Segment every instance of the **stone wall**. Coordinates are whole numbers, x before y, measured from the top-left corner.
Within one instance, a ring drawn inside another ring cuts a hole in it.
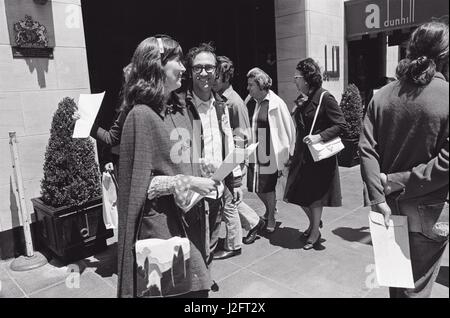
[[[0,234],[7,232],[20,225],[18,210],[18,202],[14,193],[12,183],[13,178],[8,131],[16,131],[18,138],[18,146],[25,190],[25,196],[29,211],[32,212],[31,198],[40,196],[40,183],[43,173],[42,167],[53,113],[56,109],[59,101],[66,96],[72,97],[77,101],[80,93],[89,93],[90,89],[86,50],[80,0],[56,0],[48,1],[41,10],[52,10],[56,46],[54,50],[54,59],[34,58],[13,59],[9,37],[5,10],[6,0],[0,0],[0,155]],[[16,0],[25,13],[33,6],[43,6],[31,0]],[[2,253],[0,248],[0,258]]]
[[[279,95],[285,100],[289,107],[292,107],[293,102],[298,95],[293,79],[296,64],[302,59],[310,57],[316,60],[324,70],[325,64],[325,44],[328,48],[328,59],[329,71],[331,67],[331,46],[339,46],[340,52],[340,78],[325,81],[323,86],[327,89],[340,101],[344,86],[346,74],[345,67],[345,55],[346,47],[344,31],[344,0],[275,0],[275,16],[277,48],[278,83]]]

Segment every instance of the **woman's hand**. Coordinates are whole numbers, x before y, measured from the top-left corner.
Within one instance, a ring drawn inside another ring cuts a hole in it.
[[[322,141],[322,138],[320,134],[318,135],[309,135],[304,138],[303,141],[306,144],[314,144],[318,143]]]
[[[403,185],[401,185],[401,184],[389,181],[387,175],[383,173],[380,173],[380,178],[382,185],[384,189],[384,192],[386,196],[390,195],[392,193],[403,190]]]
[[[383,188],[384,186],[384,191],[385,195],[388,195],[392,193],[392,191],[391,187],[390,187],[387,179],[387,175],[383,173],[380,174],[380,178]]]
[[[191,190],[198,193],[203,196],[207,195],[213,191],[216,190],[219,183],[209,178],[197,177],[191,177],[190,180],[190,190]]]
[[[383,203],[376,204],[371,206],[372,211],[377,212],[383,214],[386,228],[388,228],[389,227],[390,219],[392,213],[390,208],[386,202],[381,202]]]

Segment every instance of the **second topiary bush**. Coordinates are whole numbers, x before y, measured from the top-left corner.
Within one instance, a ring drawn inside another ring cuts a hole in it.
[[[356,85],[350,84],[347,88],[342,96],[340,106],[342,110],[347,123],[346,129],[342,137],[347,140],[354,139],[358,139],[360,135],[362,126],[363,110],[362,100],[358,89]]]

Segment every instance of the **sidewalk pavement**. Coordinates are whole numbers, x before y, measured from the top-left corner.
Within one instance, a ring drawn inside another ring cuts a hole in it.
[[[374,262],[368,223],[368,209],[362,207],[362,184],[358,166],[351,168],[340,168],[343,197],[343,208],[324,208],[322,236],[325,241],[319,249],[306,251],[300,248],[306,243],[299,238],[301,233],[308,225],[306,217],[299,207],[278,201],[277,230],[273,235],[258,238],[252,245],[244,245],[241,255],[226,260],[214,261],[212,267],[213,279],[219,284],[219,291],[210,293],[211,298],[321,298],[325,297],[342,298],[352,297],[359,298],[388,298],[388,288],[374,286]],[[116,258],[117,246],[113,237],[109,242],[108,249],[102,253],[67,266],[60,264],[55,259],[45,266],[28,272],[12,272],[9,267],[12,260],[0,262],[0,297],[59,298],[111,298],[116,296],[117,273]],[[447,247],[441,266],[440,272],[432,293],[432,298],[449,298],[449,251]],[[245,201],[261,215],[264,211],[263,205],[254,194],[245,194]]]

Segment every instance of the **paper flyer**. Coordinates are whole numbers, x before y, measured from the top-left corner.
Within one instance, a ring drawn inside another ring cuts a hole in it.
[[[78,111],[80,118],[76,122],[72,138],[87,138],[90,136],[90,132],[94,123],[99,110],[103,100],[105,92],[97,94],[80,94],[78,105]]]

